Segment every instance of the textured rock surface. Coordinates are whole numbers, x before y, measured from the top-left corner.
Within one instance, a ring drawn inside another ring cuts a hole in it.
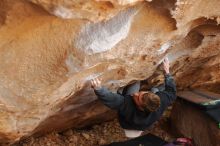
[[[217,123],[215,122],[209,117],[205,114],[191,105],[189,103],[179,99],[177,101],[173,107],[172,115],[171,116],[171,120],[173,128],[173,130],[181,136],[192,138],[193,138],[194,141],[196,146],[220,146],[220,142],[219,140],[220,136],[220,132],[218,128]],[[174,114],[177,113],[179,114]]]
[[[67,1],[69,0],[64,1],[44,0],[28,0],[35,3],[41,6],[49,12],[54,15],[63,18],[67,19],[74,18],[78,18],[91,20],[93,21],[106,20],[114,16],[122,10],[127,7],[135,4],[140,1],[144,1],[142,0],[87,0]]]
[[[219,92],[220,82],[220,46],[219,35],[220,31],[219,22],[220,11],[218,8],[220,1],[198,0],[194,1],[190,0],[154,0],[150,2],[144,1],[107,0],[77,1],[25,0],[1,0],[0,5],[0,110],[0,142],[11,142],[32,134],[39,134],[53,130],[62,130],[71,127],[80,127],[100,121],[109,119],[114,117],[115,113],[109,113],[109,110],[98,102],[88,83],[90,79],[98,76],[102,79],[102,83],[113,90],[130,82],[136,80],[148,78],[147,82],[152,86],[160,82],[162,77],[158,66],[166,54],[171,61],[172,71],[178,83],[179,88],[197,87],[210,89],[212,91]]]

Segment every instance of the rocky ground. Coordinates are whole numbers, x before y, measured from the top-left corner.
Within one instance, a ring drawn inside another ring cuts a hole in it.
[[[115,120],[103,123],[99,125],[95,125],[91,127],[84,129],[76,130],[70,129],[61,133],[54,132],[38,138],[35,138],[31,137],[12,146],[97,146],[112,143],[110,142],[121,141],[126,140],[126,138],[123,131],[120,127],[117,119],[115,119]],[[151,133],[158,136],[167,141],[171,141],[175,138],[173,136],[167,132],[169,128],[169,119],[166,115],[167,115],[165,112],[165,116],[158,122],[154,124],[150,130],[144,132],[146,133],[150,132]]]

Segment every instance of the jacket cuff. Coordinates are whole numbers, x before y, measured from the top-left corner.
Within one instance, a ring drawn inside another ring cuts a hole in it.
[[[99,88],[94,88],[94,91],[97,92],[102,92],[104,89],[104,87],[97,87]]]

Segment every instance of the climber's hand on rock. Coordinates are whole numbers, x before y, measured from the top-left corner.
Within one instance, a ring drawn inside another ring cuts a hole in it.
[[[91,80],[91,86],[93,89],[97,89],[101,88],[101,81],[97,78],[95,78]]]
[[[170,67],[168,58],[166,57],[163,61],[163,68],[165,72],[165,74],[169,74],[170,72],[169,71],[169,67]]]

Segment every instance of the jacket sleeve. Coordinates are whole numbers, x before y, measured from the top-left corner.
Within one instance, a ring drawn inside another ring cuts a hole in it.
[[[122,103],[124,103],[124,96],[123,96],[119,94],[110,92],[109,90],[103,87],[100,87],[102,88],[96,89],[94,91],[98,98],[100,100],[107,106],[110,108],[118,110],[116,109],[120,109],[119,108]]]
[[[161,92],[162,96],[164,96],[161,98],[166,98],[161,101],[165,102],[165,106],[169,106],[171,103],[175,101],[176,97],[176,86],[175,82],[173,78],[170,74],[166,74],[165,77],[165,90]]]

